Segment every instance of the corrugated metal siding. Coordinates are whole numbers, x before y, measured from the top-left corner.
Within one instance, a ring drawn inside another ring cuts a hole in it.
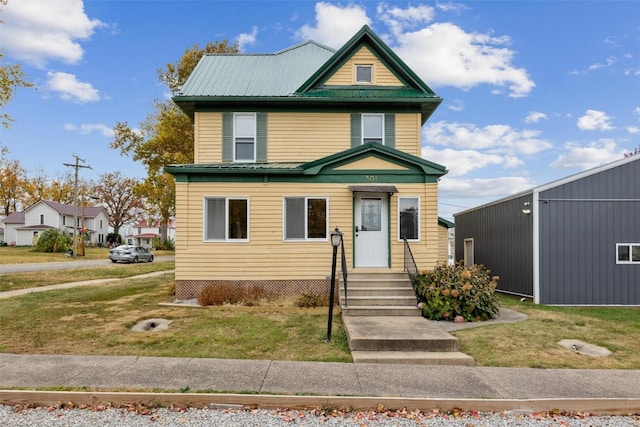
[[[329,231],[338,226],[343,233],[348,265],[352,267],[353,220],[352,216],[353,194],[348,188],[348,184],[332,184],[278,183],[258,184],[226,183],[178,183],[176,185],[177,217],[181,219],[176,229],[176,280],[268,280],[323,279],[330,274],[331,260],[331,247],[328,241],[316,242],[283,242],[282,196],[308,196],[329,197]],[[221,243],[203,242],[203,200],[204,196],[221,196],[248,197],[250,209],[249,243],[225,242]],[[437,184],[393,184],[398,188],[399,194],[420,196],[422,203],[423,214],[422,241],[411,246],[419,266],[425,268],[435,265],[438,259]],[[397,240],[397,196],[391,197],[390,218],[392,269],[403,270],[403,242]]]
[[[531,202],[531,192],[527,194],[482,208],[455,215],[455,252],[456,260],[462,260],[464,256],[464,239],[474,238],[474,260],[476,264],[481,264],[491,270],[491,275],[499,275],[498,290],[524,295],[533,296],[533,247],[532,232],[533,228],[532,215],[525,215],[522,211],[525,202]]]
[[[640,198],[640,161],[635,161],[546,190],[540,193],[540,303],[553,304],[608,305],[613,304],[640,304],[640,265],[616,265],[616,243],[627,243],[640,242],[640,202],[627,200]],[[628,199],[625,201],[606,201],[602,199]]]
[[[319,68],[336,52],[312,42],[308,42],[275,54],[251,55],[242,54],[204,55],[182,88],[180,96],[287,96],[293,93]]]

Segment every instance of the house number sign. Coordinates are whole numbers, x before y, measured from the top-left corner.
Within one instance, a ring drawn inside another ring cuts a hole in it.
[[[378,180],[378,176],[376,175],[365,175],[364,178],[366,182],[377,182]]]

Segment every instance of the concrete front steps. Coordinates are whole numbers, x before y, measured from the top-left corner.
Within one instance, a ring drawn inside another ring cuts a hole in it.
[[[349,272],[347,283],[347,300],[345,301],[343,284],[340,282],[339,299],[343,316],[422,316],[417,306],[417,300],[411,283],[406,273],[402,272],[374,272]]]
[[[375,363],[437,365],[455,365],[474,366],[474,359],[458,350],[458,339],[443,330],[434,323],[422,317],[413,288],[406,273],[374,272],[350,272],[348,278],[347,301],[344,297],[344,289],[340,288],[339,295],[343,321],[354,363]]]

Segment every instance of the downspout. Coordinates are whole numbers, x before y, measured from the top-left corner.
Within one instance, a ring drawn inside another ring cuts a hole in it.
[[[533,226],[532,233],[533,255],[533,300],[534,304],[540,304],[540,299],[539,283],[540,279],[539,275],[540,257],[539,249],[540,251],[539,232],[539,192],[534,189],[532,193],[532,216]]]

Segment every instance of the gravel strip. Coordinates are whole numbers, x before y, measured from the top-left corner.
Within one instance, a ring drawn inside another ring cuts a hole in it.
[[[383,409],[367,412],[352,412],[324,410],[291,410],[235,409],[149,408],[133,406],[124,406],[119,408],[96,406],[98,407],[77,408],[0,406],[0,427],[64,427],[107,426],[120,427],[175,426],[197,427],[210,426],[255,426],[268,427],[291,426],[331,426],[362,427],[385,426],[391,427],[420,426],[453,426],[457,427],[510,426],[533,427],[562,426],[619,427],[640,425],[640,416],[591,416],[584,414],[565,414],[514,412],[498,413],[456,412],[443,413],[436,411],[429,413],[414,411],[388,411]]]

